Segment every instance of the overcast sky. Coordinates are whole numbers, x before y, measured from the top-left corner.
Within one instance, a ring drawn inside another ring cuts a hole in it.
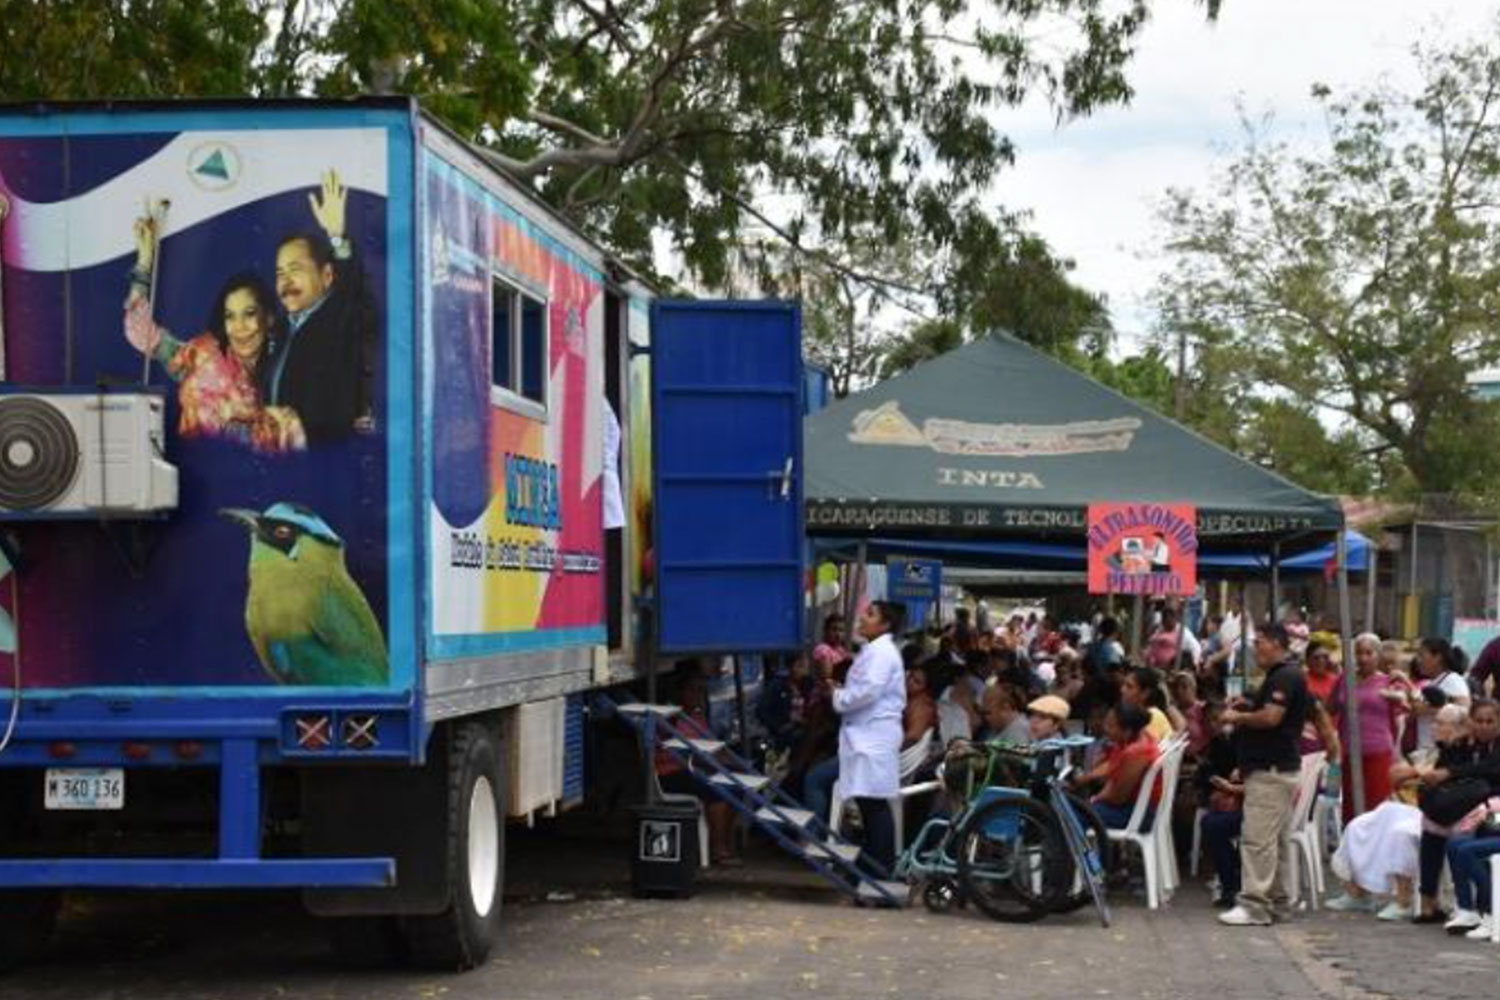
[[[1159,267],[1149,254],[1158,234],[1153,207],[1167,187],[1203,187],[1240,133],[1235,101],[1256,114],[1274,110],[1278,134],[1308,142],[1321,135],[1321,120],[1309,95],[1313,82],[1325,82],[1337,89],[1386,79],[1398,85],[1416,78],[1410,47],[1418,40],[1451,41],[1493,30],[1497,0],[1226,0],[1219,23],[1209,25],[1193,0],[1157,0],[1129,72],[1137,92],[1132,104],[1055,128],[1045,107],[1033,105],[1005,115],[1002,124],[1019,145],[1017,165],[1001,178],[996,197],[1007,207],[1032,210],[1034,228],[1077,264],[1076,279],[1087,288],[1107,294],[1124,349],[1152,323],[1146,296]]]

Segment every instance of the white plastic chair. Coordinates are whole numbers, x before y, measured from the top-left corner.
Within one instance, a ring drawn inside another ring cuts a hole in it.
[[[1177,859],[1173,815],[1182,766],[1190,739],[1189,735],[1185,730],[1174,733],[1160,744],[1161,755],[1170,758],[1163,774],[1163,792],[1158,814],[1166,809],[1167,823],[1160,831],[1159,847],[1162,853],[1165,894],[1170,895],[1181,882]]]
[[[1500,944],[1500,853],[1490,855],[1488,861],[1490,868],[1491,883],[1490,924],[1491,929],[1490,942]]]
[[[1157,910],[1169,889],[1165,889],[1165,879],[1162,826],[1170,826],[1169,789],[1163,784],[1162,798],[1149,830],[1143,829],[1151,804],[1152,793],[1159,779],[1165,782],[1167,770],[1181,754],[1183,748],[1179,745],[1158,756],[1144,775],[1135,803],[1125,829],[1108,829],[1108,836],[1113,842],[1133,844],[1141,853],[1146,880],[1148,907]]]
[[[1162,870],[1165,895],[1170,896],[1180,884],[1181,880],[1176,851],[1174,824],[1175,802],[1180,782],[1181,769],[1185,757],[1188,740],[1185,736],[1175,743],[1170,742],[1166,752],[1167,762],[1163,770],[1163,791],[1157,811],[1158,821],[1154,825],[1158,833],[1158,847],[1162,854]]]
[[[889,799],[893,813],[895,838],[898,852],[904,847],[904,799],[936,790],[941,787],[939,782],[931,781],[909,784],[912,778],[931,757],[937,736],[936,728],[930,728],[911,746],[901,751],[899,766],[900,789],[898,795]],[[842,834],[847,803],[843,796],[840,782],[835,780],[830,799],[829,825],[834,832]]]
[[[1195,811],[1193,819],[1193,826],[1192,839],[1190,847],[1189,866],[1190,877],[1197,878],[1199,874],[1202,842],[1202,831],[1201,824],[1208,811],[1200,806]]]
[[[1326,860],[1331,853],[1328,845],[1331,843],[1336,845],[1342,837],[1342,795],[1329,795],[1325,792],[1318,795],[1314,807],[1311,830],[1319,857]],[[1326,891],[1326,886],[1320,884],[1319,891]],[[1374,808],[1376,804],[1371,804],[1368,808]]]
[[[1318,896],[1325,889],[1326,879],[1319,847],[1320,838],[1315,827],[1315,803],[1326,769],[1326,752],[1319,751],[1302,757],[1298,784],[1293,802],[1292,818],[1284,838],[1291,849],[1285,853],[1292,863],[1291,888],[1300,896],[1301,868],[1305,866],[1307,874],[1309,908],[1314,910],[1318,909]]]

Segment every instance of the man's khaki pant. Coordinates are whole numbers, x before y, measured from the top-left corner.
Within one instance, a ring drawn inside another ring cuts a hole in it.
[[[1292,810],[1299,779],[1297,772],[1283,773],[1256,770],[1246,779],[1241,838],[1242,888],[1238,898],[1238,904],[1256,918],[1270,920],[1274,911],[1287,909],[1291,902],[1290,888],[1294,862],[1284,838],[1292,819]]]

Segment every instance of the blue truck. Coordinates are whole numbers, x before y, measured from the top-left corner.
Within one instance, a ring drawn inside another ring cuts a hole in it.
[[[506,822],[559,810],[580,797],[581,694],[633,682],[653,658],[680,653],[785,650],[799,645],[803,594],[799,314],[794,304],[663,301],[608,254],[406,98],[336,102],[43,105],[0,109],[0,822],[0,968],[21,962],[46,943],[66,889],[298,889],[347,956],[403,953],[422,966],[463,969],[487,958],[499,927]]]

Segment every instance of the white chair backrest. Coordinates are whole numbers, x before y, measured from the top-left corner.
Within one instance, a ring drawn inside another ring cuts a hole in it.
[[[932,754],[936,733],[935,728],[929,728],[914,744],[901,752],[899,767],[900,781],[904,783],[911,778],[924,763],[929,759]]]
[[[1321,785],[1326,767],[1327,754],[1323,750],[1302,756],[1298,784],[1293,803],[1292,823],[1289,832],[1299,832],[1305,828],[1310,821],[1314,800]]]
[[[1185,738],[1165,753],[1167,761],[1163,771],[1163,794],[1159,809],[1170,811],[1174,802],[1178,787],[1182,765],[1186,755],[1187,740]]]
[[[942,745],[946,746],[954,739],[972,739],[972,723],[967,711],[962,705],[943,699],[938,700],[938,726]]]
[[[1126,833],[1137,835],[1142,833],[1148,811],[1151,807],[1153,792],[1159,779],[1165,784],[1167,769],[1172,763],[1174,757],[1180,757],[1181,747],[1170,751],[1160,753],[1143,777],[1131,814],[1125,828]],[[1164,794],[1162,802],[1167,802]]]

